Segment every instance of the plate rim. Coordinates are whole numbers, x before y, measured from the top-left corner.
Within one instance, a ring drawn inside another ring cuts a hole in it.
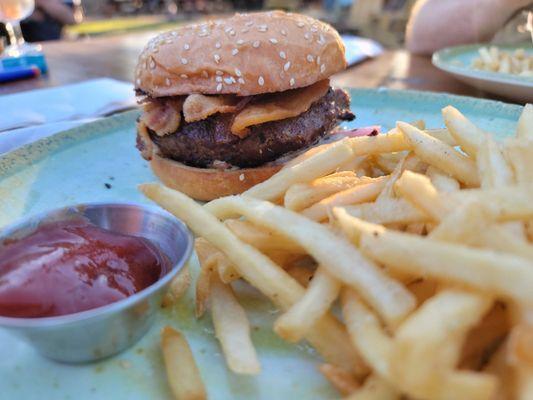
[[[474,69],[467,66],[460,66],[452,65],[445,59],[453,53],[465,53],[475,51],[482,47],[490,46],[490,43],[477,43],[475,44],[449,46],[434,52],[431,59],[433,65],[441,70],[452,74],[479,80],[491,83],[497,83],[510,85],[522,88],[533,88],[533,78],[521,78],[516,75],[503,73],[479,70]],[[508,48],[517,48],[517,45],[497,45],[497,47]]]

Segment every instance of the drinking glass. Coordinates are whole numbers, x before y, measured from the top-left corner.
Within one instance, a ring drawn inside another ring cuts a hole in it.
[[[23,37],[20,25],[20,21],[28,17],[33,13],[35,6],[34,0],[0,0],[0,22],[4,23],[9,36],[10,44],[5,51],[8,56],[19,56],[32,51],[38,50],[39,46],[32,45],[26,43]]]

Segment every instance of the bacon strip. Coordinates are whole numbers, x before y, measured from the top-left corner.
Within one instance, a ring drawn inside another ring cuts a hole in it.
[[[326,79],[307,87],[267,95],[255,102],[245,107],[241,112],[236,115],[231,128],[232,133],[242,138],[248,135],[248,127],[272,121],[280,120],[300,115],[309,109],[311,105],[325,95],[329,88],[329,80]]]
[[[183,105],[183,111],[185,122],[192,122],[202,120],[216,113],[232,113],[237,111],[237,104],[239,103],[239,99],[235,96],[228,95],[212,96],[208,96],[200,94],[190,94],[186,99]]]
[[[141,121],[145,123],[147,127],[154,131],[157,135],[162,136],[175,132],[179,127],[181,120],[181,113],[183,105],[183,99],[180,98],[165,99],[153,100],[144,104],[143,108],[144,112],[141,117]]]

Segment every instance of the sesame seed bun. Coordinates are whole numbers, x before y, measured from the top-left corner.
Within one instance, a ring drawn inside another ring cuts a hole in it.
[[[345,68],[344,46],[337,31],[330,26],[315,19],[302,15],[276,11],[235,15],[229,18],[209,21],[204,23],[185,26],[162,34],[151,40],[141,54],[136,68],[135,88],[153,97],[184,95],[193,93],[212,94],[234,94],[245,96],[282,91],[307,86],[324,79]]]

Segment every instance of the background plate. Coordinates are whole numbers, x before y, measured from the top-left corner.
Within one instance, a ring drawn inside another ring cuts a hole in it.
[[[240,377],[228,372],[215,340],[208,315],[198,322],[193,316],[192,290],[173,310],[162,310],[157,323],[141,341],[124,353],[96,364],[64,365],[48,361],[19,339],[0,329],[0,399],[115,399],[170,399],[163,368],[158,336],[162,324],[170,324],[182,330],[189,340],[208,388],[210,399],[279,399],[290,398],[321,399],[339,397],[316,370],[318,356],[306,345],[293,346],[286,344],[272,333],[271,326],[278,312],[254,290],[241,285],[238,289],[253,326],[253,340],[257,347],[263,370],[258,377]],[[136,112],[128,112],[55,135],[0,157],[0,227],[22,216],[79,202],[110,201],[124,201],[145,202],[135,187],[140,183],[156,180],[134,146]],[[384,129],[392,128],[397,120],[411,121],[424,118],[428,127],[442,127],[440,109],[451,103],[483,128],[492,132],[500,139],[513,133],[522,107],[497,102],[449,95],[406,91],[376,90],[351,90],[352,106],[358,118],[348,126],[382,125]],[[194,257],[190,264],[196,271],[198,263]]]
[[[478,70],[471,67],[473,60],[479,56],[478,51],[480,47],[489,46],[488,44],[476,44],[474,45],[455,46],[443,49],[433,54],[432,62],[436,67],[453,75],[458,79],[468,84],[485,91],[503,96],[518,102],[533,102],[533,78],[494,72]],[[524,48],[529,54],[533,54],[533,47],[531,43],[525,43],[521,45],[504,45],[496,46],[505,51],[513,51],[518,48]]]

